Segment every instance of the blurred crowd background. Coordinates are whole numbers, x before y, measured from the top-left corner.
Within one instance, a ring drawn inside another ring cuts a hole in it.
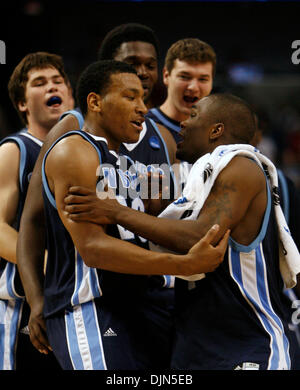
[[[0,138],[18,130],[22,127],[9,99],[7,91],[7,82],[15,66],[28,52],[47,51],[62,55],[68,75],[74,88],[79,75],[86,65],[95,60],[98,48],[107,32],[119,24],[131,22],[142,23],[154,29],[160,41],[160,59],[159,64],[160,74],[163,67],[165,54],[170,45],[180,38],[195,37],[205,41],[213,46],[217,54],[217,69],[213,92],[230,92],[248,100],[257,113],[262,136],[259,148],[264,153],[293,180],[300,192],[300,65],[292,63],[293,42],[300,39],[299,21],[300,5],[299,1],[244,1],[224,2],[210,1],[107,1],[85,0],[63,1],[11,1],[3,0],[0,5],[1,20],[0,29],[0,40],[4,41],[6,46],[6,64],[0,64]],[[155,95],[157,106],[164,100],[166,92],[160,77]]]

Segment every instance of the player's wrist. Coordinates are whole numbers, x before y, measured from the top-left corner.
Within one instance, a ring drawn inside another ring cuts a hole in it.
[[[111,219],[113,224],[118,224],[122,225],[125,224],[129,217],[130,217],[129,212],[130,209],[126,206],[124,206],[120,204],[117,205],[117,206],[112,209],[111,215]]]

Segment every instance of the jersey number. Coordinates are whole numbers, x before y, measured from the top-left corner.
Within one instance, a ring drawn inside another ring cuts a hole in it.
[[[135,239],[135,234],[130,231],[119,225],[117,225],[119,231],[120,237],[123,240],[131,240]],[[145,211],[144,206],[144,205],[141,199],[137,197],[132,201],[131,208],[135,210],[137,210],[143,212]],[[120,195],[116,196],[116,197],[119,203],[124,206],[128,207],[126,200],[123,196]],[[138,236],[140,240],[144,243],[148,240],[140,236]]]

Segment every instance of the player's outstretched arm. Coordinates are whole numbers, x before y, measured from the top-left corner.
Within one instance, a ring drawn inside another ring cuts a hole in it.
[[[152,241],[170,250],[180,253],[186,253],[207,231],[212,225],[217,224],[221,227],[214,243],[218,242],[228,229],[234,230],[238,225],[241,231],[241,223],[254,199],[260,196],[263,202],[266,200],[266,186],[263,172],[255,163],[243,157],[233,158],[231,163],[220,173],[199,215],[197,220],[178,220],[162,218],[157,218],[121,205],[109,195],[106,200],[101,193],[101,200],[97,197],[95,191],[76,187],[70,188],[65,200],[65,209],[71,219],[75,221],[88,221],[105,224],[111,223],[119,224],[129,230]],[[251,240],[258,232],[260,228],[260,218],[264,215],[264,202],[258,216],[258,209],[253,215],[253,220],[250,224],[254,230],[250,232],[246,227],[242,243],[247,244],[247,240]]]
[[[188,255],[176,255],[168,253],[151,252],[128,242],[107,235],[103,227],[89,222],[76,222],[69,219],[65,209],[64,199],[70,186],[75,183],[95,191],[97,177],[96,173],[99,163],[98,155],[93,147],[79,136],[72,136],[59,142],[49,153],[45,166],[45,170],[50,188],[54,193],[57,209],[63,224],[70,234],[75,245],[87,266],[123,273],[147,275],[176,274],[189,276],[196,273],[211,272],[219,265],[223,258],[228,238],[228,231],[220,244],[216,247],[211,246],[211,240],[215,240],[215,235],[219,233],[216,226]]]

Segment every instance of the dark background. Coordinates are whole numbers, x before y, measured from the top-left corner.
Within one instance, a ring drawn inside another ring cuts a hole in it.
[[[250,102],[258,113],[265,131],[264,146],[276,164],[288,174],[300,189],[300,66],[292,63],[291,57],[294,50],[291,46],[293,41],[300,40],[300,3],[285,1],[221,2],[187,1],[105,1],[85,0],[44,2],[35,0],[21,2],[2,0],[0,7],[1,20],[0,27],[0,40],[4,41],[6,46],[6,64],[0,64],[0,137],[17,130],[22,126],[10,102],[7,91],[7,83],[10,75],[17,64],[27,53],[42,50],[56,53],[63,56],[66,69],[74,88],[79,74],[89,63],[95,60],[98,48],[105,34],[119,23],[138,22],[152,27],[158,35],[160,42],[160,74],[163,64],[163,59],[169,46],[177,40],[186,37],[196,37],[211,44],[217,53],[217,73],[214,85],[214,91],[228,91],[245,98]],[[157,105],[165,98],[165,90],[160,81],[157,91]]]

